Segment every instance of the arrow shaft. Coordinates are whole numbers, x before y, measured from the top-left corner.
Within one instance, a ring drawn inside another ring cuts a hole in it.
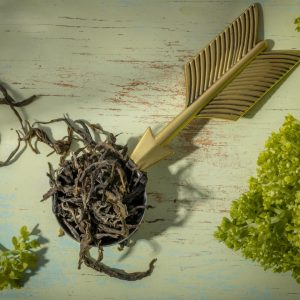
[[[138,165],[140,169],[144,170],[170,154],[171,151],[167,145],[179,132],[182,129],[192,121],[200,111],[226,87],[235,77],[239,75],[256,56],[266,49],[267,45],[266,41],[260,42],[224,74],[204,93],[195,101],[191,105],[186,108],[172,120],[154,136],[150,128],[149,127],[134,149],[131,155],[131,159]]]
[[[216,97],[221,90],[226,86],[248,65],[256,56],[267,48],[267,41],[261,41],[251,50],[238,62],[232,67],[204,93],[191,105],[185,109],[172,120],[162,129],[158,133],[154,138],[157,145],[163,145],[161,146],[168,144],[179,132],[181,130],[191,122],[195,117],[212,99]]]

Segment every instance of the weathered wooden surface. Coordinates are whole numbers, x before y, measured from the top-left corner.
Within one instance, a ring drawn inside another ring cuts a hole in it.
[[[247,189],[247,178],[255,173],[256,158],[268,135],[279,127],[288,112],[300,119],[299,68],[273,95],[245,118],[237,122],[196,120],[172,143],[176,154],[149,170],[148,202],[155,207],[147,212],[145,221],[134,238],[135,246],[120,252],[114,247],[105,249],[105,263],[132,271],[145,270],[151,258],[158,257],[153,275],[139,282],[124,282],[104,276],[84,267],[77,271],[78,244],[67,237],[57,238],[58,226],[51,212],[51,202],[38,202],[48,187],[46,174],[48,160],[57,164],[56,156],[46,157],[49,150],[46,146],[40,146],[41,154],[37,156],[28,150],[11,166],[0,169],[0,217],[1,243],[9,245],[11,236],[24,224],[32,227],[38,224],[47,242],[44,246],[45,262],[36,275],[31,277],[22,290],[0,292],[0,299],[221,299],[300,299],[300,287],[289,274],[274,274],[232,252],[213,238],[213,233],[223,216],[227,214],[232,200]],[[80,118],[99,123],[112,132],[120,133],[119,142],[132,145],[149,124],[156,130],[183,108],[185,94],[182,64],[206,44],[249,5],[251,1],[95,1],[64,0],[42,1],[0,0],[0,80],[8,85],[18,99],[35,94],[43,95],[38,101],[22,110],[30,120],[47,120],[67,114],[73,118]],[[279,1],[261,1],[264,14],[264,36],[274,41],[276,49],[300,49],[300,34],[294,31],[293,19],[300,14],[300,0]],[[0,106],[1,159],[6,157],[16,143],[15,129],[20,127],[8,107]],[[63,127],[56,126],[55,135],[63,135]]]

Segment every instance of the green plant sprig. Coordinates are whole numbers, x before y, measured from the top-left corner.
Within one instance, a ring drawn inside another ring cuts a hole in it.
[[[288,115],[283,125],[278,132],[272,134],[266,142],[264,151],[260,153],[257,162],[257,177],[251,177],[249,181],[249,190],[233,203],[230,210],[230,217],[224,217],[214,236],[230,248],[236,251],[240,250],[245,257],[257,262],[265,269],[271,269],[275,272],[282,272],[291,271],[294,278],[300,283],[300,122],[290,115]]]
[[[295,30],[299,32],[300,32],[300,17],[299,17],[295,19],[294,23],[296,26]]]
[[[8,249],[0,252],[0,290],[8,288],[21,288],[21,281],[25,278],[27,273],[34,270],[36,268],[37,258],[37,254],[33,250],[40,246],[39,242],[35,239],[31,239],[31,234],[26,226],[22,226],[20,230],[20,234],[18,238],[14,235],[12,238],[13,249]]]

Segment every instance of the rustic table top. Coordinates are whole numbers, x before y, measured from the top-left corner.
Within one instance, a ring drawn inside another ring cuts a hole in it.
[[[206,299],[300,299],[300,286],[289,274],[275,274],[233,252],[214,239],[213,234],[222,217],[227,215],[232,201],[247,189],[247,179],[255,173],[257,155],[263,148],[264,142],[271,132],[278,129],[289,112],[300,119],[299,79],[300,69],[296,69],[273,95],[262,102],[244,118],[236,122],[216,120],[196,120],[178,136],[172,144],[175,154],[149,170],[148,201],[154,207],[146,212],[145,221],[133,238],[134,246],[118,252],[117,247],[105,248],[104,261],[109,265],[131,271],[144,271],[153,257],[158,258],[153,275],[137,282],[126,282],[105,276],[85,267],[77,271],[79,245],[68,237],[58,237],[58,225],[51,211],[51,201],[39,202],[49,185],[46,175],[48,160],[56,165],[59,159],[54,155],[47,157],[50,149],[43,145],[38,146],[42,154],[36,155],[27,149],[14,164],[0,169],[0,216],[1,244],[9,246],[11,238],[23,224],[32,228],[37,224],[44,238],[41,254],[43,258],[37,273],[30,277],[22,289],[0,292],[0,299]],[[36,94],[42,95],[39,100],[21,110],[31,122],[38,120],[49,120],[67,114],[73,119],[80,118],[100,124],[113,133],[122,133],[118,138],[119,143],[132,145],[150,124],[155,131],[184,108],[185,94],[183,64],[220,32],[250,5],[251,1],[224,0],[212,1],[197,0],[143,1],[96,1],[62,0],[42,1],[0,0],[0,79],[18,100]],[[274,49],[300,49],[300,33],[295,32],[293,21],[300,13],[300,0],[260,0],[264,16],[264,37],[274,41]],[[2,105],[0,111],[1,159],[7,156],[16,144],[15,130],[20,126],[10,109]],[[66,131],[62,125],[54,125],[54,135],[60,136]]]

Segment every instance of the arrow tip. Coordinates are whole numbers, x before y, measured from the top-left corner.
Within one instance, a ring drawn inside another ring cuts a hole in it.
[[[163,146],[158,144],[154,136],[150,127],[148,127],[144,134],[134,149],[130,157],[137,165],[141,170],[144,170],[161,160],[174,152],[167,146]]]

